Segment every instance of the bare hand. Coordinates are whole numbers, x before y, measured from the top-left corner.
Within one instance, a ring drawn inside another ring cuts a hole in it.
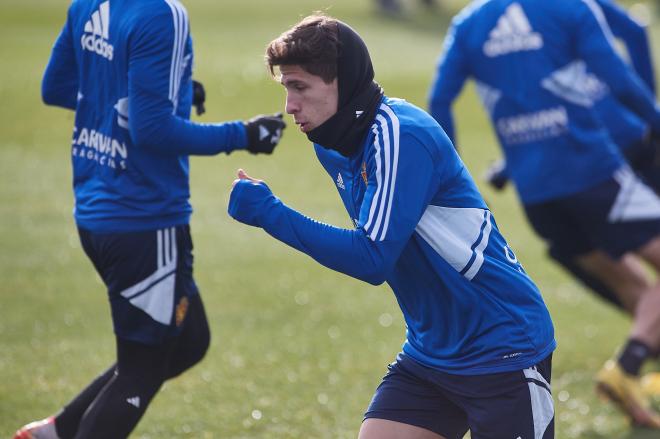
[[[263,180],[256,179],[249,176],[244,170],[239,168],[237,172],[238,179],[234,180],[232,184],[232,188],[235,186],[238,181],[243,180],[247,180],[252,182],[253,183],[258,184],[263,182]]]

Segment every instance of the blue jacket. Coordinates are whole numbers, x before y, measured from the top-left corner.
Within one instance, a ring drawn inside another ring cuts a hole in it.
[[[425,365],[447,373],[473,375],[518,370],[536,364],[555,349],[552,321],[540,293],[500,233],[494,220],[451,142],[437,123],[425,112],[403,100],[384,98],[367,138],[355,157],[347,158],[334,151],[315,145],[317,156],[335,184],[346,209],[356,226],[352,231],[316,222],[288,207],[272,194],[266,185],[242,181],[237,183],[230,198],[229,213],[239,221],[262,228],[277,239],[307,254],[327,267],[373,284],[387,282],[395,294],[406,321],[407,335],[402,350]]]
[[[655,93],[655,81],[652,60],[645,27],[637,22],[623,9],[610,0],[596,0],[602,10],[613,35],[625,45],[627,55],[635,72],[654,95]],[[595,96],[594,108],[599,116],[614,142],[623,150],[638,144],[648,135],[648,125],[637,115],[620,102],[608,90],[607,85],[601,84],[604,91],[602,97]]]
[[[584,190],[610,177],[625,161],[605,129],[599,115],[593,108],[599,85],[591,80],[589,73],[593,72],[617,99],[653,130],[660,130],[660,112],[649,89],[618,56],[612,46],[613,37],[600,7],[592,0],[557,0],[550,2],[538,0],[484,0],[473,2],[455,17],[448,32],[431,93],[430,105],[433,117],[453,136],[453,124],[450,107],[468,77],[473,77],[491,118],[506,158],[509,172],[524,204],[531,204],[567,196]]]
[[[188,223],[192,209],[189,202],[189,173],[188,154],[215,154],[245,147],[247,142],[242,122],[219,124],[197,124],[189,121],[192,98],[192,74],[193,54],[186,9],[176,0],[74,0],[69,8],[66,23],[54,46],[42,83],[43,101],[76,111],[72,142],[73,184],[75,195],[75,220],[80,227],[98,232],[145,230]]]

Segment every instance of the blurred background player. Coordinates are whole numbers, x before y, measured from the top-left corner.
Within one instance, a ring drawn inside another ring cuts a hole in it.
[[[507,169],[517,189],[529,220],[536,231],[548,244],[550,254],[565,265],[574,265],[606,287],[634,317],[631,333],[617,360],[607,362],[597,376],[599,391],[619,404],[635,424],[660,429],[660,416],[651,409],[648,398],[641,391],[638,375],[643,362],[657,354],[660,344],[660,282],[649,280],[636,259],[628,257],[634,252],[651,265],[657,273],[660,269],[660,198],[627,167],[623,156],[604,128],[600,115],[594,110],[588,72],[592,72],[605,83],[614,97],[644,122],[652,133],[660,133],[660,114],[651,91],[614,51],[613,38],[602,11],[593,0],[544,2],[536,0],[492,0],[473,2],[455,17],[448,32],[430,95],[431,113],[452,137],[454,131],[450,107],[468,77],[473,77],[494,125],[507,162]]]
[[[396,296],[407,325],[406,342],[372,399],[359,433],[360,439],[461,438],[469,428],[472,438],[554,438],[554,407],[550,390],[551,356],[555,346],[553,325],[541,294],[505,241],[463,163],[439,125],[424,111],[400,99],[387,98],[374,79],[372,63],[364,41],[348,25],[326,16],[309,16],[268,44],[266,58],[272,73],[279,66],[278,78],[286,90],[286,110],[313,143],[318,159],[331,177],[356,229],[344,229],[320,223],[291,209],[274,196],[267,185],[240,170],[232,191],[227,211],[238,221],[261,228],[277,239],[305,253],[327,267],[375,285],[387,282]]]
[[[75,196],[75,218],[83,248],[107,287],[116,341],[117,360],[55,416],[23,427],[14,438],[124,438],[132,431],[165,379],[175,377],[201,360],[208,348],[210,335],[204,308],[192,275],[193,261],[189,221],[192,210],[189,200],[189,155],[210,155],[242,149],[255,153],[272,153],[285,126],[280,116],[258,116],[246,122],[235,121],[218,124],[197,124],[189,121],[193,92],[192,72],[193,56],[187,12],[177,0],[80,0],[72,3],[63,29],[56,42],[42,82],[42,96],[46,104],[76,110],[72,145],[73,181]],[[196,83],[195,93],[199,111],[203,110],[204,89]]]
[[[616,99],[609,91],[608,87],[594,75],[587,71],[581,71],[573,78],[582,80],[578,86],[592,100],[594,108],[615,144],[617,144],[632,167],[656,192],[660,192],[660,139],[641,118]],[[630,61],[630,65],[651,91],[655,94],[655,80],[651,53],[646,30],[647,24],[629,14],[626,10],[609,0],[595,0],[599,5],[610,28],[617,41],[621,41],[626,50],[621,57]],[[508,183],[508,174],[506,170],[506,162],[502,160],[492,164],[487,173],[487,180],[496,190],[500,190]]]
[[[394,16],[401,16],[404,10],[404,6],[400,0],[377,0],[376,3],[379,11],[387,15]],[[419,3],[424,7],[428,9],[434,8],[436,4],[434,0],[419,0]]]
[[[594,109],[611,138],[620,149],[630,165],[655,192],[660,194],[660,138],[650,130],[648,124],[619,101],[610,93],[607,86],[581,64],[580,71],[575,74],[572,80],[576,82],[576,87],[582,90],[592,100]],[[596,0],[601,7],[614,36],[625,44],[626,54],[634,70],[651,91],[655,93],[655,81],[650,49],[644,24],[640,23],[623,9],[609,0]],[[559,254],[551,254],[554,260],[560,264],[584,284],[610,303],[619,308],[632,313],[635,309],[626,308],[615,292],[602,282],[582,269],[572,258]],[[499,160],[490,166],[486,174],[487,181],[497,190],[501,190],[507,185],[509,178],[505,160]],[[635,255],[626,255],[630,264],[637,264]],[[660,385],[660,374],[653,379]]]

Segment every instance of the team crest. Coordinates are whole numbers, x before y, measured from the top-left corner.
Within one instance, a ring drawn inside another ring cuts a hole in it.
[[[179,302],[176,308],[175,315],[175,322],[177,327],[181,326],[185,319],[189,305],[188,297],[183,297]]]
[[[368,181],[366,167],[366,162],[363,162],[361,168],[361,175],[365,185],[366,186],[368,185]]]

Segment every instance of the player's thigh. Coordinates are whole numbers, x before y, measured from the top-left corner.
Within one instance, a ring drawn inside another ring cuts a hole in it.
[[[641,261],[633,254],[627,254],[618,259],[613,258],[604,252],[599,250],[595,250],[586,254],[580,255],[575,258],[576,263],[585,271],[598,279],[611,289],[627,311],[633,312],[638,301],[641,296],[651,285]]]
[[[87,253],[94,264],[107,287],[115,334],[123,339],[150,345],[159,345],[180,334],[186,320],[191,297],[199,293],[192,277],[192,243],[187,225],[161,229],[124,233],[92,233],[81,230],[81,239]]]
[[[442,388],[436,385],[433,380],[434,371],[419,364],[401,352],[395,362],[389,365],[387,373],[378,387],[366,412],[360,435],[361,438],[397,437],[406,438],[407,437],[461,439],[467,431],[467,417],[463,410],[447,398]],[[378,433],[387,433],[389,436],[379,436]],[[388,424],[392,429],[388,429]]]
[[[579,228],[584,234],[589,236],[595,247],[609,254],[612,258],[617,259],[629,252],[637,252],[660,236],[660,197],[648,186],[628,167],[623,167],[615,172],[611,178],[591,188],[563,200],[563,206],[579,224]]]
[[[660,272],[660,236],[659,236],[649,242],[639,249],[637,252],[640,256],[655,268],[656,272]]]
[[[544,203],[525,206],[527,215],[535,229],[550,245],[553,249],[558,248],[565,255],[581,255],[593,250],[602,250],[616,260],[628,252],[639,250],[660,235],[660,198],[627,167],[623,167],[614,173],[612,177],[578,193]]]
[[[552,200],[546,202],[524,205],[525,214],[530,224],[538,236],[544,240],[548,247],[548,252],[556,259],[567,259],[571,260],[577,255],[586,253],[594,249],[594,245],[589,236],[581,231],[581,226],[571,214],[564,209],[560,200]]]
[[[426,429],[412,425],[383,419],[373,418],[368,418],[362,424],[358,438],[361,439],[448,439],[443,436]]]

